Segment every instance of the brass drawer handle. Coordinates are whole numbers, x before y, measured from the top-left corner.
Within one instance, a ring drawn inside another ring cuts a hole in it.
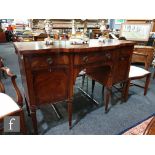
[[[125,60],[125,57],[120,57],[120,60],[123,61]]]
[[[46,60],[49,65],[51,65],[53,62],[52,58],[47,58],[47,60]]]
[[[111,54],[110,53],[106,53],[105,55],[107,59],[111,59]]]
[[[84,56],[82,60],[83,60],[84,63],[87,63],[88,61],[88,56]]]

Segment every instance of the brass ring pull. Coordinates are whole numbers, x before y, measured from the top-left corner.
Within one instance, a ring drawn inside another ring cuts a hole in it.
[[[50,66],[53,62],[52,58],[47,58],[47,61]]]
[[[105,55],[107,59],[111,59],[111,54],[110,53],[106,53],[106,55]]]
[[[125,57],[121,57],[120,60],[123,61],[125,60]]]
[[[88,61],[88,56],[84,56],[82,60],[83,60],[84,63],[87,63]]]

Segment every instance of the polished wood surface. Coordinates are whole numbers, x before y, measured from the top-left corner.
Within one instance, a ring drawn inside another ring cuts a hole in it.
[[[132,63],[138,62],[146,64],[145,65],[145,69],[148,70],[152,62],[153,58],[154,48],[150,46],[145,46],[135,45],[134,48],[134,50],[132,58]]]
[[[111,88],[113,83],[120,81],[126,81],[128,78],[129,69],[131,60],[131,56],[133,51],[134,43],[130,41],[110,40],[105,43],[101,43],[96,40],[90,40],[89,44],[75,45],[71,45],[69,41],[55,41],[53,45],[45,45],[45,42],[18,42],[14,43],[16,51],[18,55],[20,69],[27,103],[27,107],[31,115],[35,131],[37,134],[37,127],[36,110],[39,105],[53,103],[64,100],[68,103],[69,126],[71,129],[72,123],[72,112],[73,88],[76,78],[81,70],[86,69],[86,73],[91,76],[95,76],[96,81],[103,78],[103,73],[107,68],[109,72],[107,80],[107,88]]]

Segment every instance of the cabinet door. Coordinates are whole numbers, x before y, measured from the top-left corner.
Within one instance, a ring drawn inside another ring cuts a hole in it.
[[[59,101],[65,100],[67,97],[67,91],[69,78],[68,73],[68,69],[64,68],[54,68],[49,71],[50,70],[42,70],[36,71],[33,75],[33,81],[35,96],[37,104],[49,103],[53,103]]]

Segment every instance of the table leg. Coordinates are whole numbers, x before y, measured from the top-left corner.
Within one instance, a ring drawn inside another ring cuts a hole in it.
[[[25,136],[27,133],[26,124],[25,123],[24,114],[22,110],[20,112],[20,119],[21,127],[21,131]]]
[[[74,99],[70,98],[67,100],[68,108],[68,117],[69,125],[69,129],[73,128],[72,127],[72,113],[73,107],[72,106],[73,100]]]
[[[151,74],[151,73],[146,76],[146,80],[144,90],[144,95],[148,94],[147,93],[148,87],[150,82]]]
[[[33,123],[34,134],[38,134],[37,120],[36,115],[36,109],[34,107],[33,109],[31,109],[32,124]]]
[[[124,101],[126,102],[128,98],[129,90],[130,85],[131,81],[129,78],[125,84],[124,83],[123,93]]]
[[[104,100],[105,108],[105,112],[108,112],[108,106],[111,95],[111,91],[112,87],[105,87],[104,92]]]

